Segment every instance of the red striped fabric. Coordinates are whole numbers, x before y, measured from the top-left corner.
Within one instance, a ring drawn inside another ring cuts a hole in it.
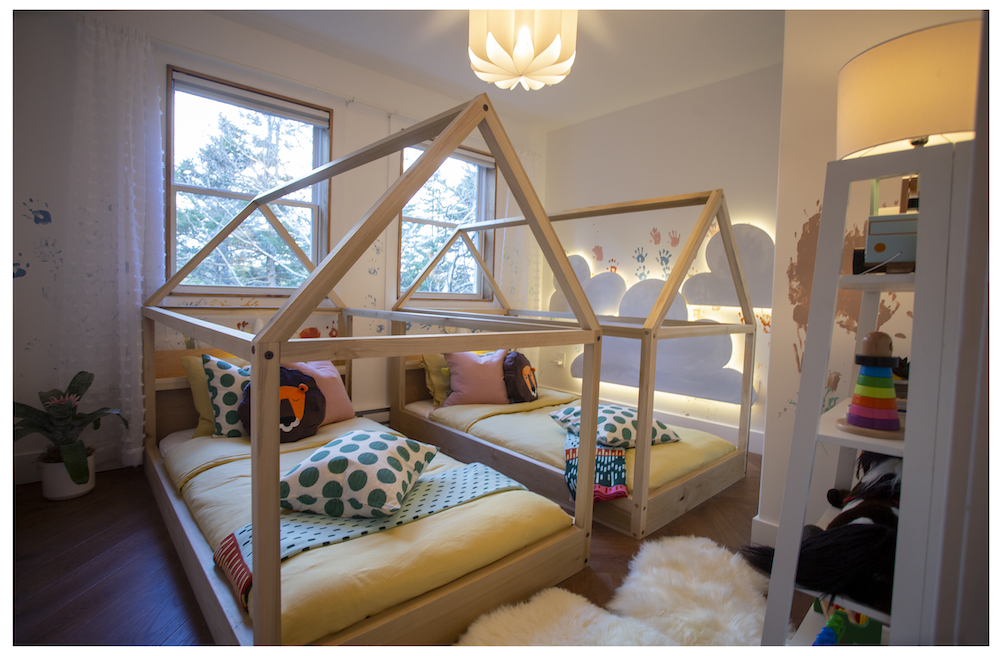
[[[248,607],[248,598],[252,580],[252,571],[242,556],[237,539],[235,534],[230,534],[221,542],[219,547],[214,554],[214,561],[223,571],[229,580],[231,585],[239,598],[245,611]]]

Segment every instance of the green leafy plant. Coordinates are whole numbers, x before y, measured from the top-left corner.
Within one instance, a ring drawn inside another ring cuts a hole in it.
[[[122,416],[119,408],[103,408],[83,415],[76,410],[80,401],[93,382],[94,374],[82,371],[76,374],[65,391],[55,389],[38,393],[44,410],[40,410],[18,402],[14,402],[14,441],[35,433],[43,434],[51,443],[41,458],[44,462],[63,462],[72,481],[78,484],[87,483],[90,474],[87,462],[88,449],[79,436],[88,425],[92,425],[95,430],[99,428],[101,418],[108,415],[115,415],[128,427],[128,421]]]

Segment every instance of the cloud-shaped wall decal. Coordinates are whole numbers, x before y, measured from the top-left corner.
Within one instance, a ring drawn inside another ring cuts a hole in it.
[[[739,404],[742,385],[742,373],[726,367],[732,355],[732,341],[729,336],[721,335],[658,340],[654,388],[660,391]],[[643,318],[649,315],[664,284],[664,280],[652,278],[641,281],[625,292],[625,282],[617,273],[605,272],[580,281],[596,313]],[[601,381],[634,387],[638,386],[641,355],[641,345],[638,339],[611,337],[603,338],[601,365]],[[669,319],[688,320],[687,303],[679,293],[665,316]],[[573,377],[582,378],[583,357],[581,353],[571,364],[570,373]],[[566,302],[557,291],[550,303],[550,311],[557,311],[557,304]],[[589,275],[589,265],[585,275]]]
[[[766,232],[750,224],[735,224],[732,228],[748,285],[751,301],[754,307],[772,307],[772,295],[774,264],[774,242]],[[730,268],[720,233],[716,233],[710,239],[706,249],[706,260],[711,272],[693,275],[682,285],[682,292],[689,303],[700,305],[725,306],[739,306]]]

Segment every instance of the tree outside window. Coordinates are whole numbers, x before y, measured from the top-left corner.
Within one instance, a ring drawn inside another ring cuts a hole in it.
[[[173,98],[172,145],[172,194],[174,217],[172,272],[182,267],[258,194],[302,176],[322,163],[330,116],[326,114],[327,128],[316,125],[323,120],[301,120],[279,102],[264,95],[233,87],[231,93],[221,84],[199,81],[191,85],[186,75],[179,85],[175,70]],[[259,211],[253,213],[186,277],[182,285],[217,288],[296,288],[308,275],[305,265]],[[268,204],[298,246],[315,262],[319,253],[323,221],[325,184],[318,184]]]
[[[448,158],[403,209],[401,225],[400,252],[400,290],[407,290],[448,241],[457,226],[492,219],[495,200],[494,170],[485,158],[464,158],[460,154]],[[482,277],[477,264],[464,240],[458,239],[416,291],[431,295],[457,295],[481,298],[483,293]],[[485,231],[476,231],[469,235],[487,262],[492,261],[490,235]],[[406,148],[403,154],[404,170],[413,164],[423,152],[420,148]]]

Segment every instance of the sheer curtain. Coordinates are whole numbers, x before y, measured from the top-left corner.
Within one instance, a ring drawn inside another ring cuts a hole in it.
[[[120,406],[130,425],[124,430],[120,422],[105,419],[98,431],[86,431],[85,441],[96,448],[98,470],[142,463],[143,417],[141,303],[164,279],[163,174],[159,92],[150,39],[136,30],[79,17],[76,31],[76,84],[73,97],[74,118],[70,154],[71,171],[67,196],[70,212],[65,243],[72,244],[71,267],[62,281],[62,312],[59,318],[59,379],[67,382],[80,369],[95,373],[95,382],[80,406],[85,410]]]

